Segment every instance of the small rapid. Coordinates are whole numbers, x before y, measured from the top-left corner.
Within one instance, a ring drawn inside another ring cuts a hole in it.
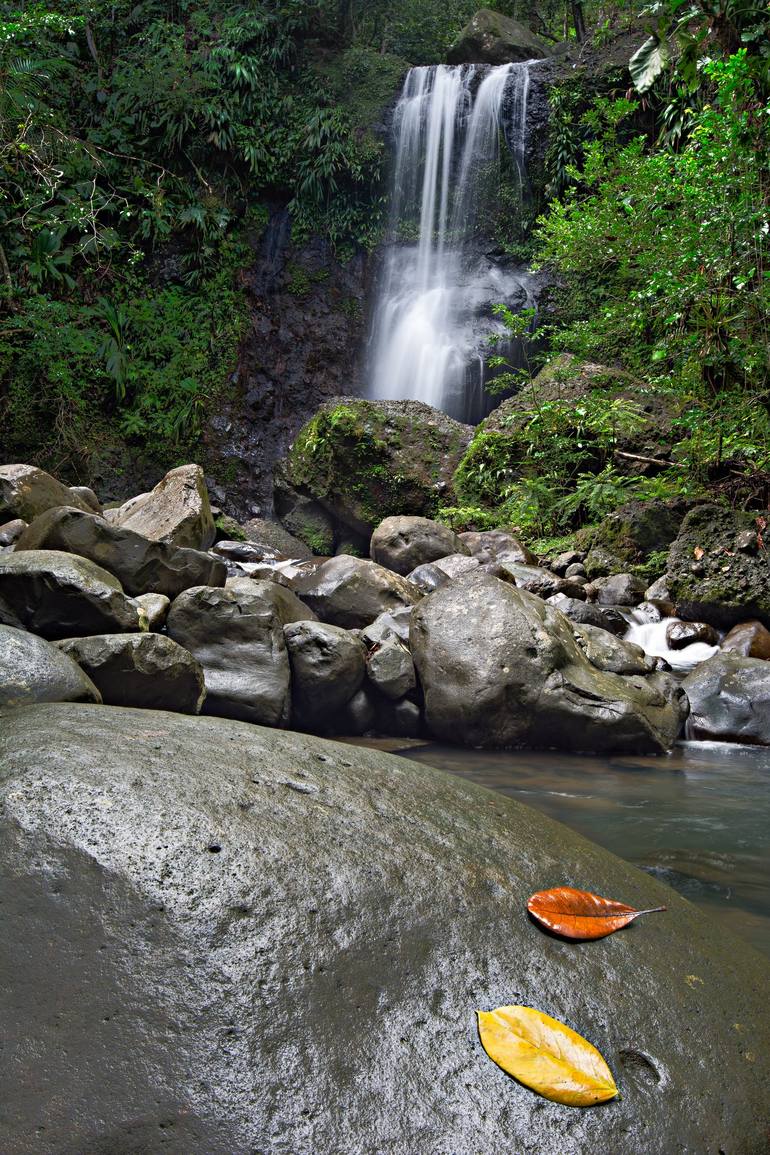
[[[680,619],[668,617],[652,622],[642,616],[638,611],[633,610],[628,614],[629,628],[623,640],[640,646],[648,656],[663,658],[673,670],[687,672],[719,652],[719,646],[695,641],[681,649],[673,649],[668,645],[667,632],[670,625],[678,623]]]

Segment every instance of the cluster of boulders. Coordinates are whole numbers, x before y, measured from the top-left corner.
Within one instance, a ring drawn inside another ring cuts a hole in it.
[[[741,623],[722,640],[720,650],[681,683],[663,660],[624,639],[630,620],[665,621],[670,649],[721,640],[710,620],[677,620],[668,576],[650,587],[632,572],[616,573],[596,551],[571,550],[544,562],[506,530],[459,533],[423,516],[387,516],[370,535],[368,559],[344,552],[328,558],[313,556],[281,526],[265,521],[215,524],[202,472],[195,464],[174,469],[149,493],[104,510],[91,490],[67,487],[33,466],[0,467],[0,542],[0,704],[77,700],[207,714],[329,735],[376,733],[405,738],[427,736],[472,746],[662,752],[672,747],[691,708],[690,736],[770,743],[770,731],[755,706],[770,694],[770,634],[759,621]]]

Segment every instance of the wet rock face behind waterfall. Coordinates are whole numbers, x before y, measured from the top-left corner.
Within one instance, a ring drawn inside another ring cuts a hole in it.
[[[386,754],[229,721],[96,706],[48,705],[4,713],[0,722],[0,887],[5,932],[0,937],[0,1028],[6,1049],[0,1071],[0,1150],[6,1155],[161,1152],[171,1155],[338,1155],[498,1155],[502,1152],[572,1155],[758,1154],[766,1148],[768,1105],[768,961],[722,931],[674,892],[551,820],[507,798]],[[523,1002],[565,1021],[604,1053],[623,1096],[597,1109],[574,1110],[546,1101],[510,1079],[485,1057],[478,1039],[474,1011]],[[526,915],[525,900],[534,889],[562,881],[620,897],[640,908],[667,905],[670,910],[600,942],[578,947],[541,933]]]

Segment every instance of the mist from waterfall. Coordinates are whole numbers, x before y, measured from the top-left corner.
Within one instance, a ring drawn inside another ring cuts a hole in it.
[[[530,64],[525,62],[492,68],[477,65],[421,67],[410,70],[394,115],[395,156],[389,233],[378,284],[369,351],[370,396],[381,399],[411,398],[425,401],[464,421],[479,421],[492,405],[483,388],[490,335],[503,329],[490,310],[494,302],[507,302],[518,310],[534,303],[525,270],[513,270],[486,255],[489,241],[484,232],[500,180],[500,140],[503,135],[513,161],[521,195],[526,193],[526,122]]]

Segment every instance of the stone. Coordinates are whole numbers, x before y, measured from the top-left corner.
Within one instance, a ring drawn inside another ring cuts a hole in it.
[[[29,630],[50,639],[93,633],[137,631],[142,628],[139,607],[125,595],[118,579],[104,569],[83,558],[57,550],[28,550],[0,556],[0,622]]]
[[[501,572],[500,576],[505,580],[511,581],[519,588],[524,589],[544,599],[559,594],[579,600],[585,597],[582,588],[571,581],[557,576],[545,568],[511,563],[502,555],[496,560]]]
[[[592,603],[556,594],[552,599],[548,599],[548,603],[554,605],[571,621],[578,624],[586,624],[606,630],[617,636],[625,635],[629,624],[626,618],[616,609],[612,607],[600,607]]]
[[[80,502],[83,502],[89,510],[97,514],[101,515],[102,511],[102,506],[95,492],[90,488],[86,486],[69,486],[70,493]]]
[[[397,701],[382,700],[377,704],[376,726],[380,732],[390,737],[407,738],[418,738],[423,736],[424,730],[421,708],[415,703],[405,697]]]
[[[395,638],[408,647],[411,616],[414,609],[410,606],[405,606],[392,611],[387,611],[381,614],[371,623],[361,630],[362,641],[370,648],[379,645],[389,638]]]
[[[519,540],[515,535],[505,530],[498,529],[485,531],[467,531],[458,535],[460,539],[474,557],[478,557],[482,562],[496,560],[502,555],[511,564],[537,565],[537,558]]]
[[[592,584],[595,594],[594,600],[600,605],[617,606],[635,606],[645,600],[645,583],[633,574],[625,573],[592,579]]]
[[[464,745],[498,748],[529,746],[572,750],[663,753],[671,748],[686,714],[684,695],[657,672],[646,678],[603,673],[591,665],[575,640],[570,622],[560,611],[532,594],[482,573],[471,573],[426,597],[413,613],[409,643],[425,698],[426,723],[435,737]]]
[[[323,621],[346,628],[364,628],[382,613],[416,604],[420,597],[419,591],[410,582],[371,561],[343,555],[329,560],[322,565],[310,576],[298,578],[294,584],[295,592]]]
[[[376,528],[371,536],[370,553],[372,560],[396,573],[405,576],[419,566],[455,554],[467,555],[469,551],[450,527],[424,517],[406,516],[392,516],[383,520]]]
[[[478,558],[459,553],[437,559],[434,564],[436,568],[446,574],[451,580],[465,573],[479,568],[480,562]]]
[[[392,515],[431,517],[441,505],[452,504],[451,484],[454,471],[471,438],[472,428],[421,402],[409,400],[376,401],[353,397],[333,398],[300,430],[285,464],[286,480],[294,489],[317,502],[338,522],[359,534],[369,535],[383,519]],[[277,501],[276,507],[283,524],[293,533],[303,536],[289,524]]]
[[[274,583],[241,578],[231,582],[223,589],[200,587],[181,593],[173,603],[167,621],[168,634],[195,657],[203,667],[207,695],[203,708],[205,713],[275,726],[287,726],[290,715],[290,668],[283,627],[293,621],[314,619],[314,614],[289,591]]]
[[[449,50],[447,59],[450,64],[481,64],[498,65],[548,57],[551,53],[546,44],[525,25],[498,12],[487,9],[480,9],[463,29]]]
[[[770,632],[759,621],[747,621],[734,626],[725,636],[722,641],[720,647],[722,651],[736,654],[740,656],[766,660],[770,660]]]
[[[115,523],[153,540],[185,548],[204,550],[213,544],[216,533],[203,473],[200,465],[188,464],[170,470],[150,492],[133,499],[120,508],[115,515]]]
[[[666,642],[671,650],[681,650],[694,643],[703,643],[707,645],[716,645],[719,641],[719,635],[713,627],[705,623],[673,621],[666,627]]]
[[[15,519],[0,526],[0,547],[13,545],[21,535],[27,527],[28,523],[22,519]]]
[[[292,682],[292,723],[299,728],[325,728],[333,714],[340,710],[361,687],[366,671],[366,651],[362,641],[348,631],[336,626],[314,621],[297,621],[284,626],[284,636],[288,650]]]
[[[299,491],[287,482],[280,466],[275,481],[274,492],[275,510],[285,532],[302,543],[312,556],[331,556],[335,549],[335,523],[329,512],[315,499]]]
[[[75,662],[49,642],[27,631],[0,624],[0,707],[28,705],[46,702],[102,702],[99,690]]]
[[[91,681],[96,685],[105,704],[115,706],[157,709],[190,714],[198,714],[205,696],[203,669],[193,656],[170,638],[156,633],[110,634],[65,639],[58,642],[59,648],[78,664]]]
[[[434,591],[447,583],[450,579],[448,573],[433,563],[427,563],[417,567],[406,576],[408,581],[416,587],[421,594],[426,594]]]
[[[550,567],[552,571],[560,576],[569,576],[568,572],[571,566],[580,565],[581,572],[585,573],[582,563],[585,556],[585,551],[568,550],[558,555],[550,561]]]
[[[223,586],[226,578],[226,567],[222,561],[201,551],[152,540],[130,529],[112,524],[101,517],[72,508],[63,507],[49,510],[34,520],[17,541],[16,552],[31,550],[59,550],[83,557],[107,570],[117,578],[126,592],[131,595],[150,593],[163,594],[172,599],[185,589],[200,585]]]
[[[573,563],[567,566],[563,576],[567,578],[573,578],[578,577],[583,578],[587,578],[585,567],[580,563]],[[558,573],[558,569],[554,571]]]
[[[624,568],[646,561],[652,553],[664,554],[678,534],[689,503],[682,501],[637,500],[627,503],[605,516],[597,527],[585,532],[593,549],[603,549],[620,560]]]
[[[596,547],[589,551],[584,561],[584,568],[588,577],[593,580],[620,573],[624,570],[625,564],[618,556],[601,547]]]
[[[592,665],[601,671],[620,675],[645,675],[653,672],[657,667],[657,659],[646,655],[642,647],[617,637],[605,629],[590,625],[573,623],[573,632],[580,647]]]
[[[661,577],[651,584],[645,592],[645,600],[652,602],[662,602],[671,603],[671,595],[665,577]]]
[[[375,730],[380,709],[380,701],[376,698],[372,688],[364,684],[329,721],[329,732],[349,736],[362,736]]]
[[[220,719],[82,705],[47,705],[4,713],[0,726],[0,896],[3,912],[0,1024],[4,1045],[0,1150],[7,1153],[227,1155],[274,1151],[295,1155],[499,1155],[503,1152],[552,1155],[762,1152],[766,1147],[770,1022],[767,1015],[768,961],[660,882],[510,797],[386,753]],[[569,1024],[603,1053],[623,1096],[593,1111],[554,1105],[518,1085],[487,1059],[478,1041],[475,1010],[523,1001]],[[544,935],[526,916],[525,897],[546,884],[566,881],[620,898],[640,909],[666,905],[669,911],[585,948]]]
[[[666,582],[678,616],[690,620],[706,622],[720,629],[728,629],[742,621],[754,618],[770,628],[770,555],[765,547],[751,554],[736,548],[736,541],[744,531],[756,532],[757,515],[734,510],[718,505],[703,505],[695,508],[685,517],[678,535],[669,552]]]
[[[253,518],[244,524],[242,528],[248,540],[266,548],[274,550],[278,554],[287,558],[303,560],[313,556],[311,548],[302,540],[291,533],[278,522],[260,518]]]
[[[20,519],[30,522],[48,509],[65,505],[88,510],[88,504],[73,494],[71,490],[49,474],[36,467],[23,464],[0,465],[0,523]]]
[[[149,630],[156,631],[162,629],[165,624],[171,602],[166,595],[154,593],[138,595],[134,600],[146,614]]]
[[[210,552],[228,561],[260,563],[267,559],[274,560],[277,556],[276,552],[272,547],[247,541],[229,540],[221,540],[211,547]]]
[[[417,685],[414,665],[409,649],[393,636],[383,641],[369,654],[366,665],[367,676],[376,689],[389,699],[395,701],[404,697]]]
[[[687,736],[694,740],[733,742],[770,746],[770,664],[762,659],[741,657],[730,652],[716,654],[696,667],[684,680],[683,686],[690,703],[690,716],[687,723]]]

